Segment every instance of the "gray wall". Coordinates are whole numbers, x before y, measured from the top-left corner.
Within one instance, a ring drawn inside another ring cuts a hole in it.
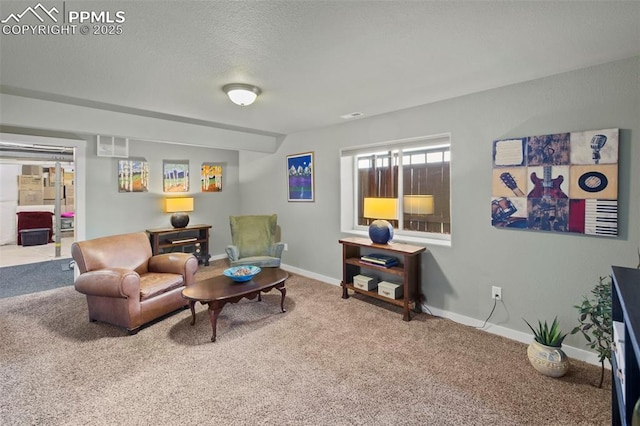
[[[222,254],[226,245],[230,243],[230,236],[228,215],[238,214],[239,208],[238,152],[226,150],[134,140],[130,140],[129,153],[131,159],[145,159],[149,162],[150,174],[149,191],[142,193],[119,193],[117,183],[117,158],[96,157],[96,143],[95,138],[87,143],[87,167],[86,198],[87,214],[86,239],[107,235],[139,231],[151,228],[162,228],[171,227],[169,220],[170,215],[163,212],[162,200],[169,194],[163,193],[162,178],[162,160],[189,160],[190,172],[190,192],[179,194],[194,196],[194,211],[190,213],[190,224],[209,224],[213,226],[210,236],[210,253],[215,254]],[[223,172],[223,192],[201,193],[199,184],[200,167],[203,162],[224,163]]]
[[[340,218],[339,211],[339,148],[446,132],[452,133],[452,247],[428,246],[428,253],[422,256],[423,280],[421,284],[429,306],[479,320],[486,318],[493,304],[490,294],[492,284],[503,288],[503,303],[497,307],[491,322],[516,331],[529,331],[522,320],[551,319],[557,315],[566,332],[576,325],[576,312],[574,308],[596,283],[599,277],[609,274],[611,265],[637,266],[640,240],[640,90],[639,83],[640,57],[625,60],[383,115],[352,121],[339,125],[287,136],[276,153],[269,155],[243,152],[240,157],[242,209],[245,213],[278,212],[283,238],[290,246],[283,260],[290,265],[339,280],[341,276]],[[494,139],[605,128],[620,128],[619,175],[620,237],[614,238],[496,229],[490,225],[491,176],[492,172],[491,147]],[[286,155],[314,150],[316,199],[314,203],[288,203],[286,195]],[[570,335],[565,342],[570,346],[585,347],[582,338]]]

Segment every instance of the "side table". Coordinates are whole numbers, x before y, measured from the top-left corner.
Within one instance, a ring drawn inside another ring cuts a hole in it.
[[[420,287],[420,254],[426,251],[425,247],[397,243],[385,244],[377,244],[368,239],[355,237],[339,239],[343,247],[343,277],[341,285],[343,289],[342,298],[346,299],[349,297],[348,290],[381,300],[403,308],[403,321],[411,321],[409,305],[413,304],[414,312],[421,312],[421,303],[424,299]],[[380,295],[376,292],[362,289],[355,287],[353,283],[353,277],[359,274],[362,268],[368,269],[395,276],[402,280],[403,294],[402,299],[391,299]],[[400,265],[389,267],[377,266],[361,261],[361,248],[370,249],[374,252],[383,252],[388,255],[399,257]]]
[[[153,255],[179,250],[184,252],[186,250],[196,256],[198,262],[208,266],[210,257],[209,250],[209,231],[213,226],[201,224],[199,225],[193,225],[182,228],[166,228],[148,229],[145,231],[149,234]]]

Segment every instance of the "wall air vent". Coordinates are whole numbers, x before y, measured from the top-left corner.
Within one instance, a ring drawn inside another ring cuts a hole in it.
[[[129,154],[129,142],[128,138],[117,137],[113,136],[107,136],[97,135],[97,156],[102,157],[109,157],[128,158]]]

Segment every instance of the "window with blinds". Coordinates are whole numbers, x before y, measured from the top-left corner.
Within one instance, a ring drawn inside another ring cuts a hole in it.
[[[342,230],[348,233],[348,228],[355,230],[365,230],[374,218],[366,216],[364,209],[364,198],[390,198],[395,200],[397,207],[396,219],[386,219],[394,226],[394,233],[398,236],[413,236],[419,238],[432,238],[450,240],[451,227],[450,212],[450,135],[446,134],[341,150],[342,164],[341,168],[342,180],[352,182],[350,190],[343,184],[342,199]]]

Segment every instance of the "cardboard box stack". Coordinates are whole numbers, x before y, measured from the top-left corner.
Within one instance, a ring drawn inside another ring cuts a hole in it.
[[[22,165],[22,175],[18,175],[19,205],[55,205],[56,168],[52,167],[44,168],[40,166],[28,165]],[[63,185],[61,195],[61,208],[62,212],[73,211],[75,206],[74,177],[74,172],[64,171],[62,175],[63,177]]]
[[[46,186],[45,184],[44,189],[44,202],[43,204],[47,205],[51,205],[55,204],[55,194],[56,188],[54,187]]]
[[[72,185],[65,184],[64,189],[65,203],[68,209],[67,211],[73,211],[73,210],[75,206],[75,193],[74,186]]]
[[[36,166],[22,166],[22,174],[18,176],[18,190],[19,192],[18,205],[41,205],[44,201],[44,188],[42,172],[42,167]]]

